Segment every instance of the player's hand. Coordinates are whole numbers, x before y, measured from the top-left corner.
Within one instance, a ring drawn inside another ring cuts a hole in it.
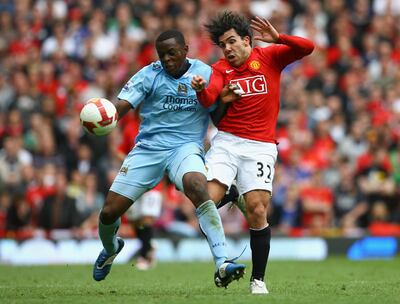
[[[198,92],[202,91],[205,87],[207,82],[206,81],[202,76],[197,75],[193,77],[191,83],[192,88],[197,92]]]
[[[279,34],[277,30],[271,25],[269,21],[264,18],[256,17],[254,18],[256,19],[251,20],[251,28],[256,31],[260,33],[259,34],[254,36],[254,39],[268,43],[275,43],[277,42],[279,38]]]
[[[224,86],[220,94],[220,98],[223,103],[229,103],[234,101],[240,99],[242,95],[244,92],[243,91],[238,85],[234,84],[229,84],[225,86]]]

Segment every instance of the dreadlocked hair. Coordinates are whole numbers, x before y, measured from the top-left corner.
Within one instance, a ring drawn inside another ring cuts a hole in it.
[[[208,23],[204,25],[206,29],[210,35],[211,40],[217,45],[219,44],[219,37],[223,35],[223,34],[231,29],[234,29],[238,35],[242,38],[246,36],[250,36],[250,45],[252,40],[252,32],[250,26],[250,24],[246,18],[242,15],[229,11],[225,11],[220,13]]]

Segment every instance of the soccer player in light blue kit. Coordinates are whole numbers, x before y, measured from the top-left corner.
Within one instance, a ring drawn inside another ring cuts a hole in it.
[[[96,281],[103,280],[109,272],[113,261],[124,246],[124,241],[116,235],[120,222],[120,218],[129,207],[145,192],[156,186],[166,173],[179,190],[183,191],[196,207],[196,213],[201,229],[205,234],[216,265],[214,280],[217,287],[225,287],[231,282],[244,276],[245,265],[228,260],[224,231],[219,214],[207,191],[207,182],[203,154],[203,143],[209,120],[209,111],[200,105],[190,83],[194,75],[201,75],[208,80],[212,69],[201,61],[187,58],[188,48],[181,33],[171,29],[159,35],[156,41],[156,49],[160,60],[143,68],[129,80],[119,94],[116,106],[120,118],[129,110],[137,107],[141,104],[140,113],[142,120],[135,146],[125,159],[118,174],[111,187],[99,216],[99,235],[104,247],[94,264],[93,277]]]

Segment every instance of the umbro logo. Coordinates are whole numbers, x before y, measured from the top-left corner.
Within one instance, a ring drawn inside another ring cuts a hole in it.
[[[130,89],[133,85],[132,81],[128,81],[123,88],[123,91],[129,91]]]

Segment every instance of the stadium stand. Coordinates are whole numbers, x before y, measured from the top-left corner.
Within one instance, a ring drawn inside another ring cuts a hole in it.
[[[150,1],[62,0],[10,0],[0,2],[0,238],[28,239],[38,235],[62,239],[96,238],[96,221],[92,220],[120,165],[116,149],[135,116],[127,116],[110,136],[98,138],[85,134],[80,126],[79,111],[87,99],[100,96],[113,100],[128,78],[139,69],[157,58],[153,46],[154,37],[165,28],[176,27],[184,33],[189,45],[190,55],[211,64],[221,56],[220,50],[210,42],[202,26],[209,16],[225,8],[244,13],[251,17],[257,15],[267,18],[281,32],[308,37],[318,46],[312,55],[286,69],[281,80],[281,112],[277,129],[279,156],[270,219],[275,236],[325,236],[400,235],[400,2],[387,0],[312,0],[308,1],[292,0],[245,1],[225,0]],[[182,222],[196,230],[188,209],[181,194],[168,189],[164,212],[156,226],[158,236],[167,235],[171,223]],[[223,219],[229,228],[227,236],[234,236],[246,231],[245,219],[225,209]],[[135,237],[125,221],[120,233]]]

